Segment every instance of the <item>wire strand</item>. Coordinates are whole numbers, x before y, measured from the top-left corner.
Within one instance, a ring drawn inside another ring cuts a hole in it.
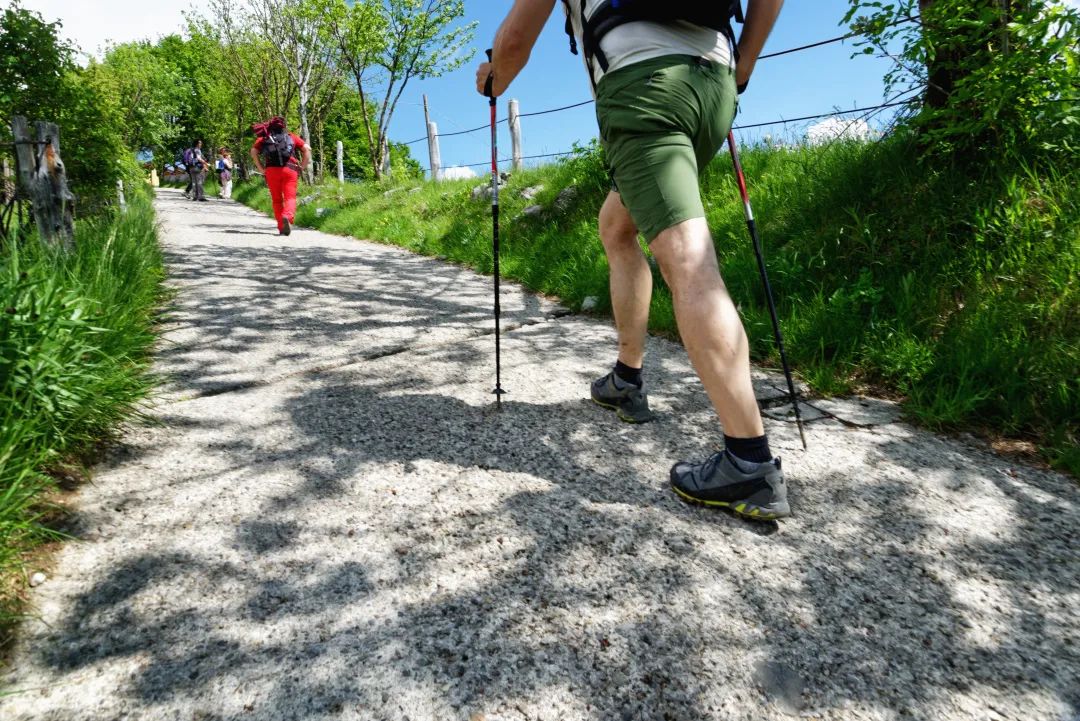
[[[844,35],[801,46],[759,56],[759,60],[774,58],[840,42],[866,33],[855,31]],[[518,118],[534,117],[563,111],[595,103],[595,99],[588,99],[580,102],[564,106],[520,114]],[[483,125],[475,128],[449,133],[437,133],[434,138],[449,137],[471,133],[490,128],[489,125]],[[918,17],[905,17],[883,26],[887,28],[911,22],[918,22]],[[428,140],[428,135],[413,140],[407,141],[402,145],[411,145]],[[497,121],[499,124],[508,122],[508,118],[504,118]]]
[[[906,105],[916,99],[917,95],[895,102],[889,102],[878,105],[806,116],[789,119],[785,119],[739,126],[732,126],[732,130],[744,130],[781,124],[786,124],[831,117],[861,113],[873,112],[895,107]],[[561,152],[524,156],[520,159],[525,160],[572,155],[577,151],[563,151]],[[478,167],[490,165],[491,161],[489,160],[474,163],[458,165],[447,167]],[[498,163],[512,162],[513,158],[501,158]],[[430,168],[423,168],[424,172],[430,172]]]
[[[827,45],[839,42],[867,34],[864,32],[854,31],[847,34],[809,44],[759,56],[758,60],[770,59]],[[917,21],[919,20],[915,17],[906,17],[885,25],[883,29]]]
[[[594,103],[594,99],[589,99],[581,102],[556,108],[528,113],[524,113],[519,115],[520,118],[537,116],[566,110]]]
[[[732,126],[732,130],[743,130],[774,125],[792,123],[835,116],[865,112],[890,108],[908,104],[914,98],[910,98],[901,101],[862,108],[812,115],[789,119],[782,119],[773,121],[737,126]]]

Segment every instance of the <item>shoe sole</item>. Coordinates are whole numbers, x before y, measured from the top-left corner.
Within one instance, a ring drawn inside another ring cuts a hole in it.
[[[592,399],[595,404],[603,408],[615,411],[618,418],[625,422],[633,424],[642,424],[654,420],[655,416],[651,412],[648,418],[639,420],[625,414],[619,406],[603,402],[593,396]]]
[[[672,484],[672,489],[679,497],[688,502],[710,507],[726,508],[740,516],[751,520],[762,521],[773,521],[789,517],[792,512],[785,501],[781,507],[773,509],[761,507],[746,501],[735,501],[731,502],[700,499],[694,497]]]

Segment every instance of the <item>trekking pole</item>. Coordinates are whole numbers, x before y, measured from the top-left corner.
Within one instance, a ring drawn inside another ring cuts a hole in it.
[[[494,309],[496,352],[496,386],[494,391],[497,408],[501,410],[501,396],[506,393],[501,386],[501,358],[500,325],[501,308],[500,303],[499,224],[499,180],[497,164],[497,130],[496,117],[497,113],[496,100],[493,94],[493,72],[487,79],[484,94],[489,98],[491,137],[492,180],[493,261],[494,265]],[[492,62],[492,50],[487,49],[488,62]]]
[[[798,400],[784,348],[782,336],[772,292],[750,203],[745,177],[738,153],[733,131],[729,130],[728,141],[736,175],[737,182],[744,206],[744,213],[756,256],[761,279],[764,287],[776,342],[787,383],[803,449],[808,449],[804,434]]]

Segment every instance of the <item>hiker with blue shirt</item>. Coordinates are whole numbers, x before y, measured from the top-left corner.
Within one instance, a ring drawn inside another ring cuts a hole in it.
[[[739,314],[722,280],[699,189],[699,174],[722,147],[734,119],[738,93],[744,90],[784,0],[749,0],[742,32],[737,42],[730,22],[738,13],[738,1],[705,3],[688,0],[562,0],[572,52],[581,52],[594,94],[601,140],[613,186],[599,213],[599,233],[610,265],[610,289],[619,340],[615,369],[594,382],[589,392],[596,403],[615,410],[621,420],[638,423],[653,420],[642,375],[653,277],[637,237],[645,237],[671,291],[680,335],[724,429],[725,449],[702,462],[678,462],[669,471],[673,490],[685,500],[727,508],[754,520],[773,520],[791,515],[780,460],[771,453],[751,381],[748,342]],[[532,49],[557,0],[516,0],[495,36],[491,61],[479,65],[475,86],[482,95],[489,82],[492,96],[501,96],[527,62]]]
[[[194,160],[194,144],[184,150],[182,156],[182,162],[184,170],[188,177],[188,182],[184,191],[185,199],[192,200],[192,192],[195,183],[194,172],[195,161]]]
[[[226,199],[231,199],[233,162],[231,155],[231,151],[226,147],[222,147],[218,153],[218,158],[216,162],[216,168],[218,176],[219,188],[219,197]]]
[[[210,167],[203,154],[202,147],[202,140],[196,140],[192,148],[185,151],[184,160],[189,176],[189,184],[184,196],[195,201],[208,202],[204,190],[204,183],[207,169]]]

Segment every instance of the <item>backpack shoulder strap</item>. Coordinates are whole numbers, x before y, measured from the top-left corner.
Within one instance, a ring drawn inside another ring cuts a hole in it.
[[[577,41],[573,26],[571,15],[573,11],[568,0],[563,0],[566,12],[566,17],[564,29],[569,38],[570,50],[573,55],[578,55],[578,50]]]
[[[731,46],[733,60],[737,64],[739,60],[738,38],[734,30],[731,20],[739,24],[745,23],[741,0],[731,0],[729,14],[729,19],[726,28],[722,31],[727,37]]]

